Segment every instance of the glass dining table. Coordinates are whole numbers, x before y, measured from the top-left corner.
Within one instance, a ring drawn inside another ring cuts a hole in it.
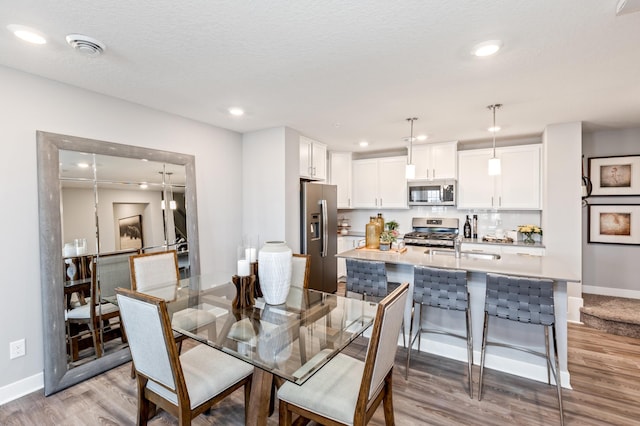
[[[182,279],[177,285],[171,284],[144,291],[166,300],[174,331],[254,365],[254,371],[246,424],[266,426],[273,383],[279,385],[285,380],[301,385],[370,326],[373,322],[377,307],[375,303],[292,286],[283,305],[269,305],[257,297],[254,306],[247,308],[234,308],[233,300],[236,295],[236,288],[231,282],[228,275],[210,274]]]

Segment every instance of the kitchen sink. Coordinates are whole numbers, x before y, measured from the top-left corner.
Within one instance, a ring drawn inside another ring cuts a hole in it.
[[[502,257],[498,254],[488,253],[469,251],[461,251],[460,257],[465,258],[472,259],[493,260],[497,260]],[[455,256],[455,250],[439,249],[427,249],[424,254],[438,255]]]

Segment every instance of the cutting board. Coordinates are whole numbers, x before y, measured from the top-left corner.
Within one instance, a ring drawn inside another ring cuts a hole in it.
[[[407,251],[407,247],[404,247],[400,249],[393,249],[386,250],[374,249],[363,247],[358,247],[357,250],[374,252],[385,253],[394,253],[399,254],[403,253]]]

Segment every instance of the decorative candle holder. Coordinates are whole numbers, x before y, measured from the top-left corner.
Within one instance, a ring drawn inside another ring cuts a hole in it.
[[[254,289],[254,298],[263,297],[263,295],[260,284],[258,270],[258,262],[256,261],[257,262],[252,262],[250,265],[251,275],[255,276]]]
[[[235,309],[253,308],[255,302],[254,295],[254,284],[256,280],[256,276],[254,275],[243,276],[233,275],[232,280],[236,288],[236,295],[232,303],[232,307]]]

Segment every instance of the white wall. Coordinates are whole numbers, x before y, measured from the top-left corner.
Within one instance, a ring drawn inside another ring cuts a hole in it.
[[[260,246],[266,241],[274,240],[285,241],[296,254],[300,249],[299,225],[299,133],[291,128],[280,127],[246,133],[243,136],[243,178],[244,182],[243,203],[243,231],[245,235],[258,236]]]
[[[235,271],[235,242],[240,238],[242,223],[241,209],[242,205],[242,137],[237,133],[161,112],[10,69],[0,66],[0,115],[2,119],[2,139],[0,143],[0,176],[3,183],[2,197],[12,202],[1,210],[0,218],[4,226],[4,242],[0,247],[0,266],[5,273],[0,285],[0,373],[0,403],[42,384],[43,354],[42,337],[48,330],[49,324],[43,329],[41,313],[36,147],[36,130],[40,130],[195,155],[196,159],[196,176],[200,240],[201,267],[203,274],[218,269],[231,273]],[[9,361],[9,342],[26,338],[26,356]]]
[[[640,298],[640,283],[638,279],[638,269],[637,262],[640,255],[640,246],[588,243],[587,235],[588,219],[588,209],[584,208],[582,213],[583,221],[583,271],[584,292],[588,293],[627,297]],[[599,157],[629,155],[640,155],[640,127],[630,129],[601,131],[585,135],[583,139],[583,153],[585,157],[585,173],[588,172],[588,157]],[[624,197],[610,197],[588,197],[589,204],[640,204],[640,196]]]
[[[547,125],[543,135],[543,205],[542,224],[547,256],[554,256],[563,260],[566,266],[567,274],[581,279],[582,252],[581,211],[581,179],[582,126],[580,122]],[[579,321],[579,309],[582,305],[582,292],[581,283],[568,283],[567,288],[568,304],[568,320],[573,321]]]

